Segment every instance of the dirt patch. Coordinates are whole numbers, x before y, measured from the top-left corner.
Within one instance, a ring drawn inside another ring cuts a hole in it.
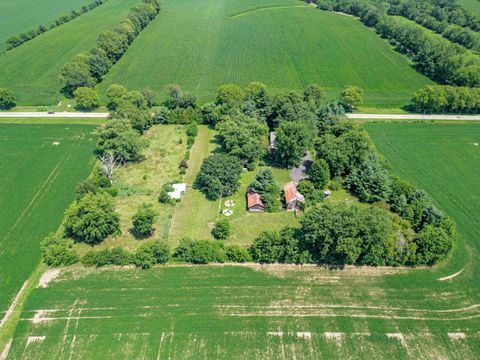
[[[281,331],[277,331],[279,332],[267,332],[267,336],[274,336],[281,337],[283,336],[283,332]]]
[[[465,333],[461,332],[451,332],[453,333],[448,333],[448,336],[450,340],[456,340],[465,339],[466,337]]]
[[[33,343],[40,343],[44,341],[46,337],[47,336],[29,336],[27,342],[26,347]]]
[[[332,340],[338,343],[341,342],[342,339],[344,335],[344,333],[338,332],[325,332],[324,334],[327,340]]]
[[[12,342],[12,339],[10,339],[8,343],[6,345],[4,349],[0,355],[0,360],[6,360],[8,356]]]
[[[310,339],[311,339],[312,334],[310,333],[312,332],[297,332],[296,334],[297,338]]]
[[[408,348],[408,346],[405,340],[405,338],[403,334],[401,333],[388,333],[386,334],[388,338],[393,338],[399,340],[404,348]]]
[[[40,279],[38,285],[39,288],[46,288],[50,282],[57,278],[61,271],[60,269],[50,269],[44,272],[44,273]]]
[[[456,277],[462,273],[464,269],[461,269],[461,270],[451,275],[437,279],[439,281],[447,281],[452,279]]]
[[[47,310],[37,310],[33,318],[34,319],[31,319],[33,324],[39,324],[51,320],[51,318],[44,317],[50,312]]]

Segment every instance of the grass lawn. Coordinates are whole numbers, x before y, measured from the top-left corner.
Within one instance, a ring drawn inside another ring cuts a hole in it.
[[[55,105],[60,100],[58,76],[63,65],[72,59],[79,52],[89,50],[95,43],[98,34],[104,30],[117,26],[133,6],[138,3],[138,0],[109,0],[104,4],[70,22],[45,33],[26,43],[12,50],[0,55],[0,72],[1,86],[9,88],[15,95],[18,105]]]
[[[89,4],[93,0],[65,0],[61,1],[51,0],[38,0],[34,1],[24,0],[0,0],[0,53],[5,50],[5,41],[11,36],[17,35],[24,32],[37,29],[39,25],[49,26],[59,17],[83,6]]]
[[[104,93],[110,84],[119,83],[133,89],[141,89],[147,86],[164,95],[166,84],[178,83],[186,90],[198,95],[201,101],[213,99],[218,85],[233,82],[245,87],[250,81],[263,81],[273,93],[301,89],[311,83],[317,83],[326,89],[330,96],[336,96],[342,87],[351,84],[362,86],[366,94],[365,105],[372,107],[399,107],[406,104],[415,90],[432,82],[414,70],[406,57],[394,51],[388,43],[380,38],[370,29],[351,17],[321,11],[296,0],[268,0],[260,5],[252,0],[197,0],[166,1],[162,2],[162,10],[158,16],[142,33],[99,86],[100,93]]]
[[[79,181],[87,177],[93,166],[92,151],[95,143],[90,134],[95,126],[83,125],[40,125],[0,124],[0,278],[0,313],[4,312],[11,301],[40,260],[39,242],[50,232],[57,230],[66,208],[74,198],[74,190]],[[58,142],[57,146],[52,144]]]
[[[95,125],[99,125],[105,123],[107,119],[99,118],[40,118],[42,117],[36,118],[6,118],[0,117],[0,124],[30,124],[34,125],[47,124],[76,124]]]
[[[142,137],[148,141],[149,145],[143,152],[145,159],[139,163],[129,164],[119,169],[114,176],[115,181],[114,186],[119,190],[119,194],[115,199],[116,209],[120,216],[122,234],[116,237],[110,237],[94,248],[98,249],[108,248],[119,246],[132,250],[148,240],[166,238],[168,233],[171,218],[174,206],[163,204],[158,201],[158,196],[161,186],[167,182],[181,179],[178,166],[186,150],[186,133],[182,126],[174,125],[157,125],[148,130]],[[142,203],[152,204],[158,216],[154,226],[155,232],[148,238],[139,237],[132,233],[132,217]],[[81,254],[92,248],[87,245],[78,245]]]
[[[183,237],[188,237],[196,240],[213,238],[211,232],[216,221],[224,216],[221,212],[225,207],[225,202],[232,199],[236,204],[232,207],[233,215],[229,218],[232,225],[232,236],[224,243],[231,243],[248,245],[263,231],[272,230],[279,230],[284,226],[298,226],[298,221],[292,212],[279,211],[278,213],[251,213],[247,211],[245,194],[249,184],[253,181],[258,169],[252,172],[245,171],[241,174],[239,190],[232,196],[215,201],[210,201],[199,191],[191,187],[201,166],[202,161],[218,148],[218,141],[215,137],[215,131],[203,126],[199,126],[199,133],[191,152],[190,166],[186,175],[186,181],[188,185],[188,190],[181,202],[176,205],[173,216],[169,234],[169,242],[172,247],[176,246]],[[282,169],[272,169],[279,184],[283,184],[289,180],[289,171]]]

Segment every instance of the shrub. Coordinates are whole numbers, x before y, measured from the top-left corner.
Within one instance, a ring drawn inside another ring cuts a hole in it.
[[[170,257],[169,247],[165,241],[155,241],[153,242],[147,243],[140,246],[133,257],[133,263],[138,267],[145,269],[157,264],[163,264],[167,263]]]
[[[73,264],[77,262],[79,257],[76,251],[73,246],[73,241],[63,238],[52,233],[42,240],[40,246],[42,257],[43,262],[49,266],[55,267],[62,266],[68,266]]]
[[[82,257],[81,261],[84,266],[93,266],[100,267],[108,265],[113,265],[124,266],[129,264],[131,260],[131,254],[124,249],[119,247],[117,247],[110,249],[106,249],[98,251],[92,250],[88,252]]]
[[[16,104],[15,103],[14,96],[12,92],[6,88],[0,88],[0,109],[9,109],[13,108]]]
[[[342,104],[345,108],[349,110],[353,110],[359,106],[363,101],[363,90],[357,86],[347,86],[342,90],[340,95],[342,103]]]
[[[79,242],[84,242],[91,245],[97,244],[104,240],[107,236],[120,233],[119,218],[114,209],[113,201],[111,196],[103,193],[88,193],[78,201],[71,205],[65,214],[65,223],[64,227],[66,236],[70,237]]]
[[[298,239],[295,233],[295,230],[291,228],[285,228],[278,232],[262,232],[254,241],[249,250],[254,261],[262,263],[302,263],[309,262],[310,258],[307,250],[302,248]]]
[[[247,249],[238,245],[231,245],[226,247],[225,248],[225,254],[228,260],[232,262],[236,262],[241,263],[253,261],[248,249]]]
[[[74,92],[74,96],[76,104],[76,109],[83,110],[87,110],[85,111],[96,109],[99,105],[99,99],[98,95],[95,90],[87,87],[78,87]]]
[[[214,237],[219,240],[225,240],[230,236],[231,232],[231,225],[228,219],[224,218],[215,223],[215,227],[212,231]]]
[[[155,220],[158,216],[158,215],[154,210],[152,205],[143,203],[139,208],[132,218],[133,230],[142,236],[147,236],[152,234],[154,229],[153,227]]]
[[[217,262],[222,263],[227,260],[222,243],[210,240],[205,240],[193,241],[187,238],[183,238],[174,253],[174,259],[179,261],[197,264],[207,264],[211,262]]]
[[[174,190],[172,185],[171,183],[167,183],[163,185],[160,191],[158,199],[160,203],[169,204],[173,202],[173,199],[169,197],[169,192],[171,192]]]

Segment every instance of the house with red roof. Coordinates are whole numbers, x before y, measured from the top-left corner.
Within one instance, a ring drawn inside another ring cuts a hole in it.
[[[261,212],[265,211],[265,206],[262,201],[261,198],[260,194],[254,191],[250,190],[249,190],[247,194],[247,207],[249,211],[254,212]]]
[[[301,203],[305,203],[305,200],[303,195],[297,191],[296,184],[295,182],[291,181],[284,185],[284,190],[286,206],[286,210],[289,211],[294,211],[298,209]]]

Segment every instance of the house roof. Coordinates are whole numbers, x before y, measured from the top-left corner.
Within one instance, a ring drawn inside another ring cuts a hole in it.
[[[177,184],[173,184],[172,186],[174,190],[174,191],[168,193],[169,197],[175,199],[180,199],[182,195],[182,194],[186,192],[186,183],[179,183]]]
[[[292,202],[296,200],[301,202],[305,202],[304,196],[300,193],[297,190],[295,182],[291,181],[284,185],[285,200],[288,203]]]
[[[261,199],[261,195],[253,191],[249,191],[247,195],[247,205],[249,209],[255,206],[257,206],[263,208],[265,207]]]

